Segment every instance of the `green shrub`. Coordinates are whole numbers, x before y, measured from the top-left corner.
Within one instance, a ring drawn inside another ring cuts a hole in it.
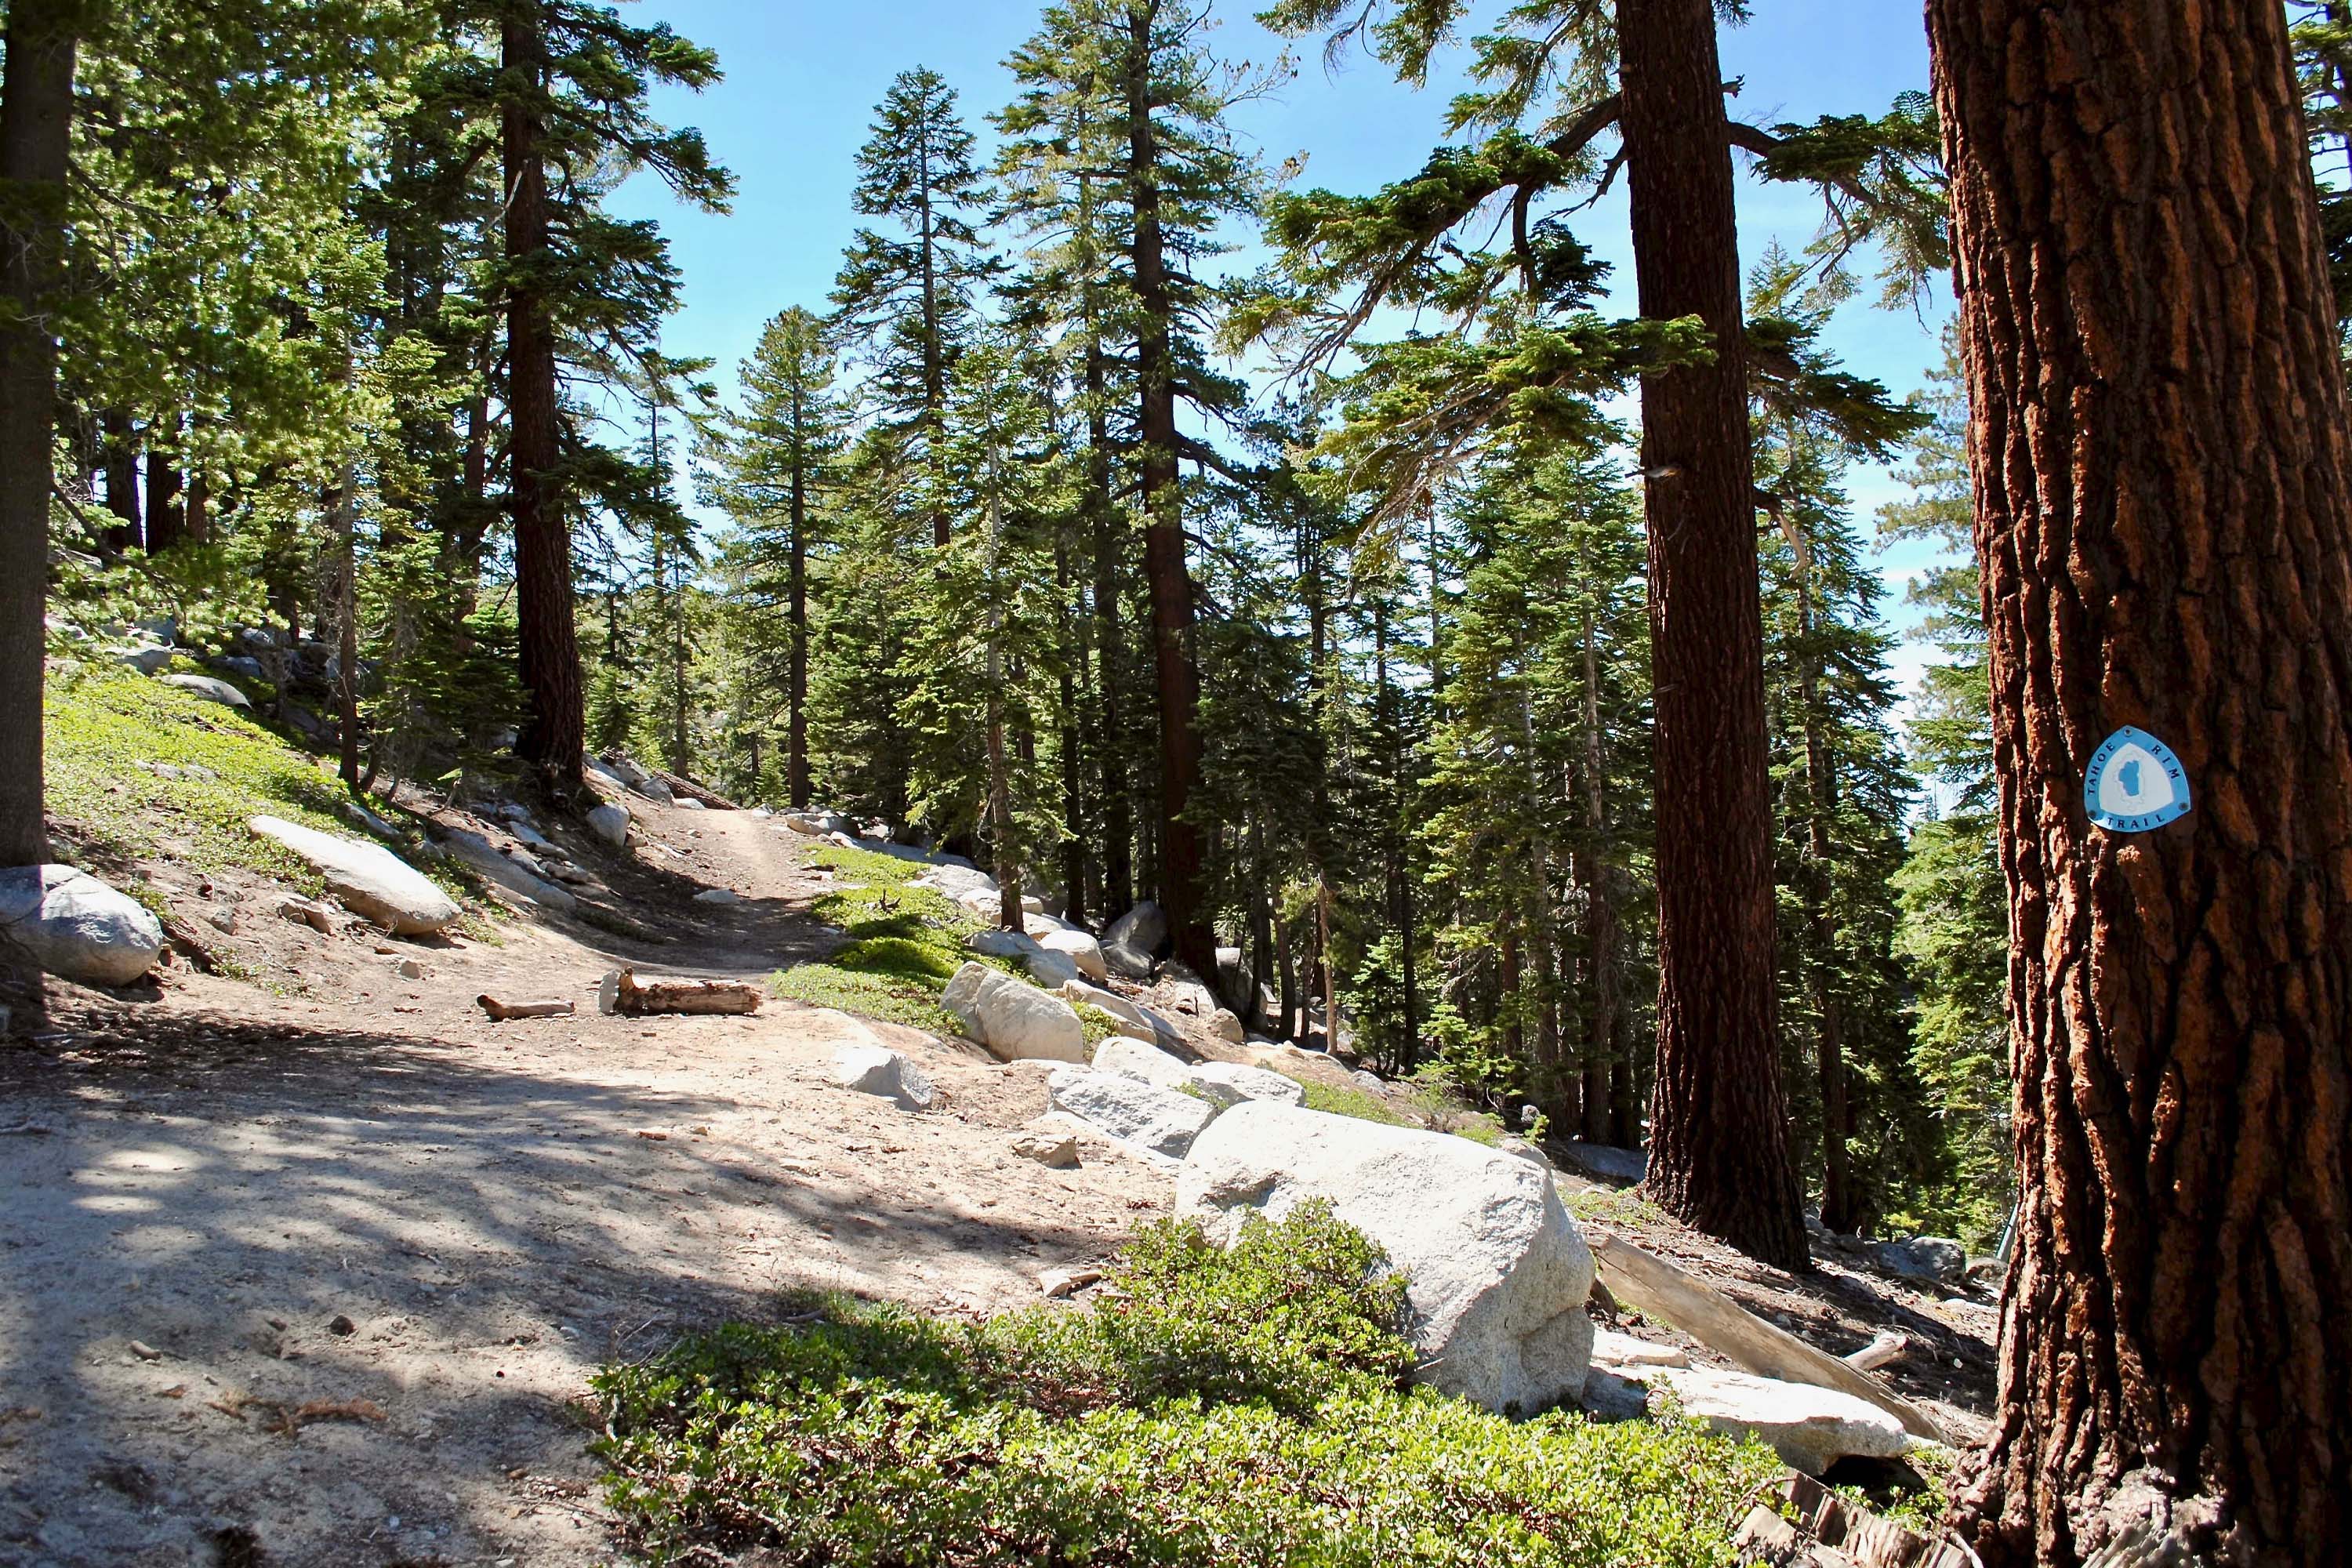
[[[950,1036],[960,1033],[962,1026],[938,1004],[945,984],[963,963],[976,960],[1013,972],[1010,963],[974,954],[965,945],[968,936],[988,925],[932,890],[877,878],[870,885],[838,889],[814,901],[811,912],[844,931],[850,940],[822,963],[802,963],[770,978],[773,994]],[[917,873],[922,868],[878,853],[835,848],[819,851],[863,875],[868,862]]]
[[[926,1321],[898,1308],[845,1307],[810,1328],[729,1327],[688,1341],[651,1364],[610,1367],[596,1377],[609,1498],[629,1532],[657,1560],[758,1547],[782,1563],[954,1565],[1055,1563],[1230,1565],[1729,1566],[1731,1515],[1745,1494],[1780,1469],[1769,1451],[1678,1422],[1594,1426],[1566,1413],[1517,1424],[1403,1383],[1412,1363],[1402,1329],[1402,1280],[1378,1273],[1378,1248],[1321,1210],[1305,1210],[1278,1224],[1253,1221],[1230,1254],[1175,1222],[1147,1228],[1090,1307],[1038,1307],[981,1325]]]
[[[1409,1126],[1416,1124],[1393,1110],[1378,1097],[1359,1089],[1333,1085],[1315,1079],[1296,1078],[1303,1087],[1307,1109],[1390,1125]]]

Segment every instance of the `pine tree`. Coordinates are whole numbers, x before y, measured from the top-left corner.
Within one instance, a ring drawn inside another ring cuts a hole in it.
[[[956,94],[936,72],[920,68],[898,74],[879,106],[869,139],[858,153],[854,209],[863,216],[887,219],[898,233],[861,227],[852,241],[833,292],[838,329],[870,362],[865,394],[877,416],[877,430],[911,484],[933,459],[945,414],[948,378],[973,328],[974,294],[995,270],[977,231],[988,195],[973,155],[973,138],[956,112]],[[946,545],[950,519],[935,510],[929,518],[933,544]]]
[[[705,425],[701,455],[709,476],[708,499],[729,513],[737,533],[724,549],[736,611],[730,624],[747,634],[740,682],[771,690],[778,684],[771,656],[781,646],[786,729],[785,797],[795,811],[811,804],[807,724],[810,636],[810,560],[823,541],[834,466],[843,450],[848,408],[834,389],[835,368],[823,319],[795,306],[772,319],[739,372],[746,406]],[[780,635],[765,626],[781,598],[783,621]]]

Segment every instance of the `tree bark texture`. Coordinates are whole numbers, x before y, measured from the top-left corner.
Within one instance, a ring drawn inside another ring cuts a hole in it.
[[[1960,1512],[1989,1564],[2074,1563],[2137,1531],[2238,1563],[2341,1563],[2352,1555],[2352,1230],[2346,1170],[2352,1046],[2352,460],[2329,282],[2281,7],[2273,0],[2159,7],[2015,0],[1929,0],[1936,86],[1954,194],[1954,252],[1972,425],[1970,448],[2012,937],[2009,994],[2021,1215],[2003,1302],[1999,1425]],[[2185,763],[2194,809],[2153,832],[2114,834],[2089,823],[2083,782],[2094,749],[2123,724],[2153,732]]]
[[[532,7],[502,27],[502,72],[507,77],[502,124],[506,189],[505,258],[508,272],[509,490],[514,528],[520,674],[530,704],[520,749],[553,791],[571,795],[583,787],[584,711],[576,637],[569,525],[562,489],[555,337],[542,276],[550,258],[549,202],[540,116],[546,66],[540,20]]]
[[[1158,153],[1150,92],[1154,5],[1138,4],[1130,7],[1127,73],[1129,138],[1128,181],[1131,206],[1133,286],[1139,316],[1138,361],[1140,492],[1146,521],[1145,561],[1152,618],[1155,669],[1160,720],[1160,897],[1178,959],[1205,979],[1216,976],[1214,938],[1203,911],[1202,833],[1185,815],[1202,767],[1197,723],[1198,685],[1189,647],[1193,613],[1178,486],[1179,434],[1176,423],[1171,293],[1165,269]]]
[[[7,16],[5,81],[0,79],[0,866],[37,865],[47,860],[43,773],[45,615],[58,346],[48,320],[49,300],[63,281],[62,235],[79,7],[67,0],[14,0]]]
[[[807,715],[809,645],[806,483],[805,464],[796,459],[792,473],[788,576],[789,608],[788,744],[787,782],[789,804],[795,812],[808,809],[811,787],[807,739]]]
[[[1696,317],[1713,335],[1714,361],[1643,376],[1642,416],[1653,643],[1660,991],[1649,1192],[1668,1212],[1763,1260],[1790,1269],[1808,1267],[1800,1194],[1789,1152],[1775,994],[1773,836],[1761,667],[1762,631],[1732,172],[1712,0],[1623,0],[1619,8],[1623,137],[1641,315],[1652,321]]]

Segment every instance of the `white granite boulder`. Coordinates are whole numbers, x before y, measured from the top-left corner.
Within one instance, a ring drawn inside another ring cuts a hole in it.
[[[1112,922],[1104,934],[1104,942],[1126,945],[1147,956],[1155,952],[1167,939],[1168,928],[1165,914],[1157,903],[1148,900],[1138,903]]]
[[[1842,1458],[1852,1457],[1880,1459],[1900,1458],[1919,1444],[1896,1418],[1868,1403],[1836,1390],[1716,1368],[1671,1368],[1621,1365],[1615,1370],[1622,1375],[1672,1390],[1684,1414],[1729,1436],[1754,1436],[1771,1447],[1785,1463],[1816,1478]]]
[[[526,855],[504,853],[486,837],[468,829],[454,828],[447,831],[443,845],[453,855],[479,870],[488,878],[546,908],[569,914],[577,909],[577,900],[566,889],[538,874],[537,862]]]
[[[1148,980],[1152,973],[1153,962],[1150,955],[1130,945],[1111,939],[1103,941],[1101,947],[1108,971],[1123,978],[1139,981]]]
[[[124,985],[138,980],[155,966],[165,936],[155,916],[127,895],[74,868],[54,863],[0,869],[0,949],[16,948],[45,971],[68,980],[94,985]]]
[[[935,1089],[928,1076],[906,1057],[878,1043],[865,1045],[845,1045],[835,1050],[832,1065],[832,1081],[843,1087],[892,1100],[903,1109],[916,1111],[929,1108],[935,1097]]]
[[[1097,1071],[1076,1066],[1056,1067],[1049,1080],[1049,1101],[1055,1110],[1078,1118],[1128,1146],[1171,1159],[1181,1158],[1217,1115],[1217,1108],[1206,1100],[1118,1073]]]
[[[1109,978],[1108,963],[1099,942],[1091,934],[1077,929],[1064,929],[1040,934],[1035,938],[1045,950],[1066,955],[1083,976],[1099,982]]]
[[[275,841],[305,861],[320,874],[328,889],[346,908],[397,935],[425,935],[442,931],[460,918],[460,909],[437,886],[383,846],[316,830],[270,816],[257,816],[247,825],[256,835]]]
[[[204,700],[239,709],[249,709],[250,703],[243,691],[228,682],[216,678],[187,673],[175,673],[158,677],[159,683],[178,689]]]
[[[1178,1179],[1178,1212],[1202,1217],[1220,1239],[1230,1239],[1251,1212],[1278,1219],[1310,1199],[1328,1201],[1336,1218],[1367,1232],[1407,1276],[1412,1319],[1408,1334],[1420,1355],[1419,1379],[1496,1412],[1515,1407],[1530,1414],[1578,1396],[1586,1378],[1594,1326],[1583,1309],[1594,1275],[1594,1261],[1544,1170],[1530,1163],[1451,1135],[1380,1124],[1263,1100],[1226,1110],[1194,1142]]]
[[[619,849],[625,846],[632,819],[627,807],[617,802],[608,802],[593,808],[586,816],[585,822],[590,831],[611,848]]]
[[[961,1024],[967,1036],[1003,1060],[1038,1059],[1082,1064],[1087,1058],[1084,1027],[1068,1003],[981,963],[964,963],[946,985],[940,1005]]]
[[[1304,1091],[1299,1084],[1276,1073],[1238,1064],[1216,1062],[1189,1063],[1153,1045],[1123,1036],[1104,1039],[1096,1048],[1092,1065],[1097,1072],[1114,1073],[1200,1099],[1221,1110],[1253,1099],[1295,1105],[1303,1104]]]

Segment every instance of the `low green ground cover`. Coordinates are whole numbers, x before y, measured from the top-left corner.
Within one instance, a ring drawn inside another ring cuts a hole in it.
[[[1600,1426],[1566,1412],[1515,1422],[1404,1383],[1413,1358],[1402,1336],[1402,1287],[1365,1237],[1309,1208],[1277,1224],[1254,1220],[1230,1253],[1175,1220],[1147,1227],[1090,1306],[1034,1308],[979,1325],[927,1320],[898,1309],[829,1301],[814,1323],[777,1329],[734,1325],[688,1341],[652,1363],[611,1367],[596,1378],[610,1500],[639,1547],[660,1563],[762,1548],[761,1562],[970,1566],[1024,1563],[1453,1568],[1730,1568],[1733,1518],[1748,1491],[1780,1470],[1770,1452],[1676,1420]]]

